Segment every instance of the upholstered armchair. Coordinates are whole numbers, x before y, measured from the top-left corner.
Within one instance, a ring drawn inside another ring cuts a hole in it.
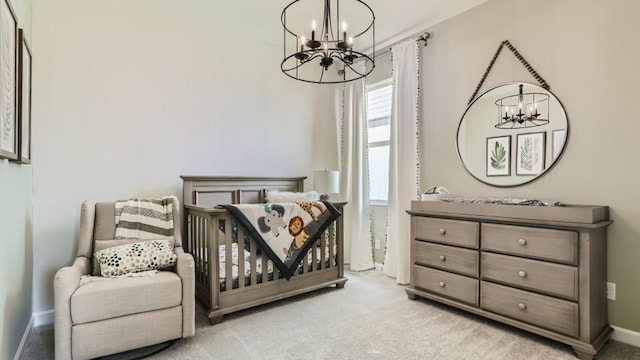
[[[81,207],[80,231],[77,257],[71,266],[60,269],[54,277],[55,323],[55,356],[56,360],[71,359],[88,359],[144,347],[190,336],[195,333],[194,306],[194,261],[192,256],[184,252],[181,246],[181,236],[179,207],[176,199],[171,206],[173,211],[173,241],[167,240],[167,246],[173,247],[172,259],[177,261],[171,267],[152,272],[147,276],[115,277],[106,278],[100,275],[94,256],[97,250],[135,242],[131,240],[115,240],[115,202],[90,203],[85,201]],[[84,277],[91,274],[95,276]]]

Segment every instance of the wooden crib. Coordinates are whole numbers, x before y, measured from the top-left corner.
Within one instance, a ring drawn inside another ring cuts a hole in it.
[[[341,216],[329,226],[304,258],[297,272],[288,280],[281,277],[279,271],[265,255],[263,257],[256,242],[245,228],[226,210],[214,208],[219,204],[264,203],[268,190],[301,192],[304,177],[289,178],[235,177],[182,176],[183,182],[184,222],[183,247],[195,257],[195,297],[209,308],[209,317],[211,324],[219,323],[226,314],[333,285],[341,289],[347,280],[344,276],[343,239],[343,221]],[[345,203],[339,202],[333,204],[341,213]]]

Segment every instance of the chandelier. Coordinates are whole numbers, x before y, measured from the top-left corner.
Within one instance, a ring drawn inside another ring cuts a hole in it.
[[[514,129],[541,126],[549,123],[549,94],[531,92],[529,93],[523,93],[523,84],[519,84],[519,94],[505,97],[498,99],[494,104],[499,107],[498,114],[498,122],[494,127],[502,129]]]
[[[324,0],[323,7],[319,0],[295,0],[286,6],[282,12],[281,19],[284,35],[284,58],[281,64],[281,70],[287,75],[297,80],[313,83],[327,83],[331,84],[347,82],[362,78],[369,74],[375,66],[375,14],[367,4],[360,0]],[[311,13],[323,16],[319,25],[313,17],[307,17]],[[368,49],[372,51],[371,56],[354,49]],[[318,24],[320,32],[316,32]],[[362,61],[363,65],[355,63]]]

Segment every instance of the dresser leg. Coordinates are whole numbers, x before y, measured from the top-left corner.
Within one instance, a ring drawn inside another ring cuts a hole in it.
[[[415,300],[419,297],[418,296],[414,294],[408,293],[407,295],[410,300]]]
[[[574,352],[576,353],[576,357],[579,359],[584,360],[592,360],[594,356],[593,354],[590,354],[580,350],[574,348]]]
[[[224,315],[220,314],[212,315],[210,314],[209,316],[210,324],[213,325],[220,323],[221,323]]]

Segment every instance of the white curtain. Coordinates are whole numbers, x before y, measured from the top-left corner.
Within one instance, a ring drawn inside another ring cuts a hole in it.
[[[385,255],[384,270],[387,275],[396,278],[396,282],[400,284],[410,283],[410,218],[406,211],[410,209],[410,201],[419,199],[420,180],[418,138],[419,76],[419,54],[418,46],[415,40],[407,40],[392,47],[393,88],[390,139],[389,189],[387,231],[387,250]]]
[[[344,219],[345,259],[349,262],[351,270],[358,271],[374,268],[371,241],[369,197],[368,160],[368,149],[364,78],[346,83],[343,87],[337,89],[337,126],[339,142],[338,147],[340,170],[340,198],[348,202],[344,209],[343,214]],[[364,72],[364,63],[359,63],[354,65],[359,72]]]

